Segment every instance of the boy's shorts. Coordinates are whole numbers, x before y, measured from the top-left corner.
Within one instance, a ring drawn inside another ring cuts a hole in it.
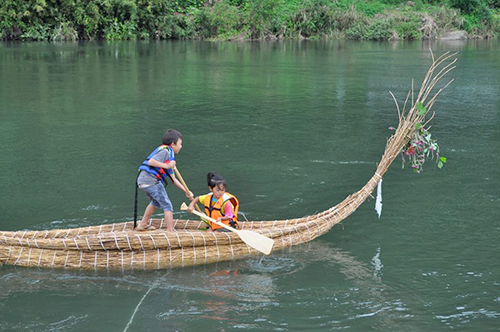
[[[150,200],[152,205],[165,211],[173,211],[173,207],[165,188],[161,182],[157,183],[157,184],[141,188],[145,193]]]

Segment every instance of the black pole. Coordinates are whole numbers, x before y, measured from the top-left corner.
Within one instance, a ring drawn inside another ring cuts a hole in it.
[[[135,181],[135,196],[134,213],[134,230],[137,226],[137,218],[138,200],[138,188],[137,179],[139,175],[139,172],[138,174]]]

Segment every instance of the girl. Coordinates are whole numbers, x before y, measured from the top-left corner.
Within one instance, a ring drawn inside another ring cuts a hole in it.
[[[216,220],[234,228],[238,228],[238,220],[237,215],[239,208],[239,200],[233,195],[226,192],[226,180],[221,176],[211,172],[207,174],[207,182],[210,193],[196,197],[189,205],[188,210],[191,214],[193,212],[195,204],[199,202],[204,205],[206,215]],[[214,223],[210,222],[211,231],[227,231],[226,229]]]

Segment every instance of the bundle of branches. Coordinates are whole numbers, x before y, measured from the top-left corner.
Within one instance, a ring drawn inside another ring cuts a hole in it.
[[[411,89],[408,93],[402,109],[399,106],[394,95],[390,92],[396,104],[399,117],[399,123],[393,135],[388,139],[385,151],[381,161],[377,169],[377,173],[381,175],[384,173],[392,162],[401,151],[407,150],[413,155],[420,152],[415,161],[419,163],[415,169],[416,172],[420,172],[425,157],[424,153],[434,150],[438,152],[437,144],[430,140],[428,123],[434,118],[435,112],[429,113],[438,96],[453,80],[452,79],[431,96],[433,89],[443,77],[455,68],[456,59],[451,59],[458,53],[453,53],[447,52],[435,59],[431,50],[432,64],[427,73],[423,81],[418,94],[415,99],[414,88],[414,83],[413,79]],[[417,147],[423,142],[417,142],[422,135],[426,139],[429,146],[423,147]],[[447,160],[442,158],[437,161],[442,163]],[[411,96],[411,104],[408,103]]]

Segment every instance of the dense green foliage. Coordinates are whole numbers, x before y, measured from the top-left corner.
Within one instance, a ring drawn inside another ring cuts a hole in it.
[[[3,40],[36,40],[67,41],[101,39],[113,40],[130,39],[216,39],[220,40],[249,39],[314,38],[341,38],[371,40],[414,39],[434,38],[447,31],[454,30],[465,30],[471,37],[496,37],[500,31],[500,0],[417,0],[413,1],[393,0],[223,0],[46,0],[0,0],[0,29]]]

